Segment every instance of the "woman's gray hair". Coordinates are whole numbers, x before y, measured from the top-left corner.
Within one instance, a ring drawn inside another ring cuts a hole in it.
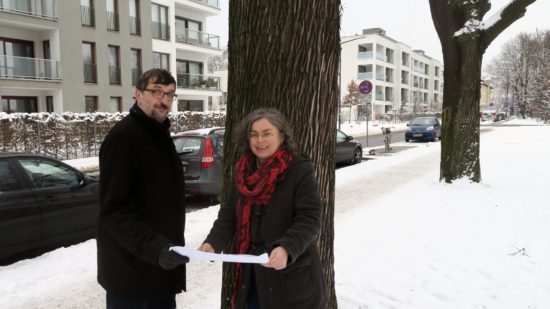
[[[293,137],[292,129],[286,119],[281,112],[274,108],[260,108],[249,113],[239,124],[235,132],[235,141],[245,153],[251,153],[249,142],[251,126],[256,121],[265,118],[273,125],[284,135],[283,146],[291,153],[296,153],[298,148],[296,142]]]

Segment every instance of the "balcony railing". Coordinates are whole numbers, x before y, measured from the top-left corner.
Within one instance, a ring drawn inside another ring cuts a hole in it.
[[[141,34],[141,28],[140,19],[136,17],[130,16],[129,20],[130,22],[130,34],[139,35]]]
[[[0,11],[10,12],[13,13],[32,16],[52,20],[58,20],[57,11],[57,4],[56,0],[49,0],[43,1],[35,0],[31,1],[11,0],[0,0]]]
[[[179,73],[181,74],[177,74],[177,87],[179,88],[196,89],[213,90],[220,91],[220,77],[209,76],[200,74],[183,74]]]
[[[109,66],[109,83],[112,84],[117,84],[117,85],[121,83],[120,72],[120,66]]]
[[[372,72],[362,72],[357,74],[357,79],[362,81],[363,80],[372,80],[373,74]]]
[[[192,0],[192,1],[204,4],[212,7],[219,8],[219,0]]]
[[[380,93],[376,93],[375,95],[375,99],[379,101],[384,101],[384,95]]]
[[[156,22],[152,22],[152,37],[156,39],[166,40],[170,40],[170,26],[167,24],[160,23]]]
[[[214,35],[198,31],[187,29],[182,29],[180,30],[176,30],[176,41],[179,42],[197,45],[209,48],[219,49],[219,36]]]
[[[0,55],[0,78],[26,79],[47,80],[61,80],[61,76],[59,64],[59,61],[44,59]]]
[[[365,52],[358,52],[358,59],[372,59],[373,55],[373,52],[371,51],[367,51]]]
[[[97,68],[96,64],[86,64],[86,62],[83,66],[84,70],[84,82],[87,83],[97,83]]]
[[[94,9],[88,6],[85,6],[81,5],[81,24],[85,26],[94,27],[95,25],[95,20]]]
[[[106,13],[107,15],[107,29],[113,31],[118,31],[119,29],[118,15],[114,12],[107,11]]]
[[[376,58],[379,60],[386,61],[386,57],[384,53],[377,52],[376,54]]]

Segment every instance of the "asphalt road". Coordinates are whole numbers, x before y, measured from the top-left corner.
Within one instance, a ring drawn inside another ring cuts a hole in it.
[[[368,140],[368,146],[367,143],[366,136],[362,136],[354,137],[354,140],[360,142],[363,147],[375,147],[384,145],[384,135],[382,134],[377,134],[375,135],[369,135]],[[396,131],[398,132],[391,133],[391,142],[399,142],[404,141],[404,132],[402,131]]]

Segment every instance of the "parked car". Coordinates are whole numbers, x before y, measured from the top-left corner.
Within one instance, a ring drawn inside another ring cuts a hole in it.
[[[88,176],[63,162],[40,155],[17,153],[0,153],[0,263],[4,264],[31,252],[40,252],[46,249],[51,249],[89,239],[95,236],[97,217],[99,212],[98,179]]]
[[[437,139],[441,139],[441,125],[438,119],[434,116],[420,116],[422,117],[417,117],[409,124],[407,124],[408,128],[405,133],[405,141],[408,142],[411,140],[425,140],[434,141]]]
[[[220,127],[202,129],[187,131],[173,135],[172,139],[184,166],[185,189],[189,194],[202,195],[216,197],[219,193],[221,189],[222,177],[223,144],[225,128]]]
[[[335,148],[336,155],[335,159],[336,163],[348,163],[353,164],[360,163],[362,158],[362,145],[358,142],[354,140],[352,136],[347,135],[341,131],[337,129],[336,140],[336,150]]]

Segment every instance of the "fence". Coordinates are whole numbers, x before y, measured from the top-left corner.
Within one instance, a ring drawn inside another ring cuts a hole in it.
[[[0,113],[0,152],[16,152],[39,153],[62,160],[89,157],[98,155],[101,143],[106,135],[113,126],[128,113],[99,113],[84,113],[80,114],[70,113],[57,114],[53,113],[10,114]],[[225,120],[225,115],[212,113],[208,114],[183,112],[169,114],[169,118],[172,124],[171,129],[172,133],[207,127],[224,126]]]

